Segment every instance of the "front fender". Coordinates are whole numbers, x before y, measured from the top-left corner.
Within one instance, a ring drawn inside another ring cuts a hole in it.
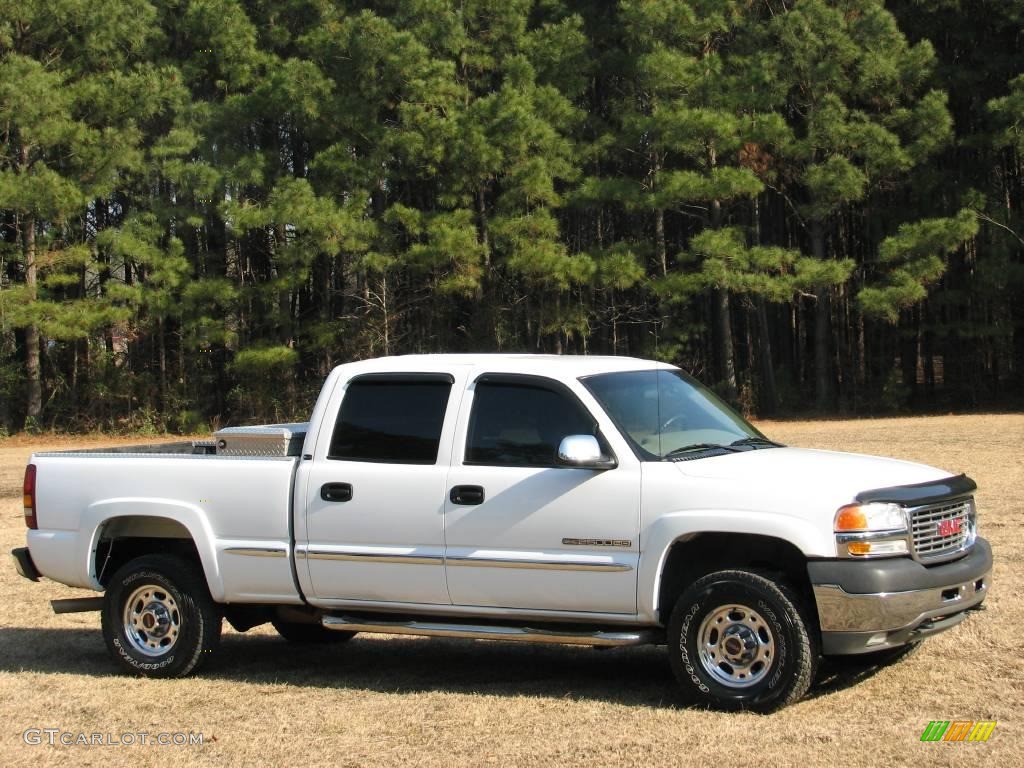
[[[658,622],[660,582],[669,552],[676,542],[703,533],[729,533],[764,536],[783,540],[794,546],[806,557],[835,557],[834,541],[828,531],[819,530],[802,517],[770,512],[710,509],[700,510],[684,510],[661,515],[644,530],[641,541],[641,554],[638,577],[638,612],[642,618]]]
[[[216,554],[215,538],[203,510],[197,506],[173,499],[138,497],[125,497],[97,501],[88,506],[82,516],[81,527],[82,531],[91,531],[91,536],[82,538],[88,540],[88,548],[82,555],[87,563],[86,567],[91,587],[100,592],[103,588],[97,578],[94,565],[95,553],[105,526],[116,518],[129,516],[171,520],[181,525],[187,530],[197,549],[209,590],[214,601],[223,601],[225,592]]]

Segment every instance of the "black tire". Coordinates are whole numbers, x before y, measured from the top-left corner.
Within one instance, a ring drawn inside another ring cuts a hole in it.
[[[815,676],[819,655],[817,636],[812,614],[795,591],[785,584],[754,572],[742,570],[723,570],[706,575],[687,588],[677,600],[668,625],[668,648],[671,667],[686,697],[699,704],[728,711],[745,710],[767,713],[797,701],[807,692]]]
[[[304,644],[328,644],[348,641],[355,636],[355,632],[331,630],[326,628],[320,624],[314,623],[287,622],[275,619],[271,622],[276,631],[286,640],[291,643]]]
[[[116,662],[128,671],[145,677],[170,678],[188,675],[212,657],[219,646],[222,621],[221,613],[211,598],[201,568],[181,558],[165,555],[147,555],[128,562],[113,575],[106,591],[102,616],[102,630],[107,647]],[[135,608],[129,608],[130,600]]]

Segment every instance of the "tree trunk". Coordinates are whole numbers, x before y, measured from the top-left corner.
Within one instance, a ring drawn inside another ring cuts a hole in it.
[[[758,342],[758,359],[761,376],[761,390],[757,399],[759,416],[774,415],[778,409],[778,397],[773,360],[771,337],[768,321],[766,303],[763,296],[758,296],[755,301]],[[752,200],[752,209],[755,238],[755,244],[760,245],[761,241],[761,223],[759,199],[755,196]]]
[[[713,292],[713,309],[717,355],[719,362],[719,379],[724,383],[728,400],[735,402],[738,393],[729,294],[727,288],[722,287]],[[710,224],[712,229],[720,229],[722,219],[721,201],[713,200],[711,204]],[[716,156],[712,148],[709,152],[709,164],[714,168]]]
[[[388,288],[386,274],[380,279],[380,303],[383,315],[383,339],[384,355],[387,356],[391,354],[390,333],[390,318],[388,300]]]
[[[660,266],[662,276],[667,275],[667,244],[664,223],[664,210],[659,208],[654,211],[655,217],[655,243],[657,256]]]
[[[931,329],[932,321],[930,309],[926,301],[923,310],[925,315],[924,322],[925,328],[922,332],[921,341],[924,371],[924,379],[925,395],[928,403],[933,403],[936,391],[935,372],[934,334]]]
[[[815,301],[815,311],[814,334],[815,398],[816,407],[820,410],[829,410],[832,405],[832,380],[830,356],[830,331],[831,299],[829,286],[820,285],[814,287]],[[810,225],[812,252],[815,259],[825,260],[825,231],[824,222],[814,219]]]
[[[857,313],[856,332],[857,354],[856,383],[858,392],[865,393],[867,378],[867,365],[866,342],[865,325],[863,312],[858,309]]]
[[[729,295],[725,289],[714,290],[713,300],[716,342],[720,367],[720,380],[724,382],[728,399],[734,401],[737,395],[737,382],[733,349],[731,315]]]
[[[162,317],[157,319],[158,351],[159,379],[159,412],[166,421],[168,400],[167,393],[168,389],[167,380],[167,364],[165,330],[165,325]]]
[[[901,375],[903,384],[908,394],[910,405],[917,401],[917,375],[919,356],[919,327],[916,311],[912,308],[903,312],[903,317],[898,327],[898,332],[900,336]]]
[[[612,355],[617,355],[619,346],[618,322],[618,318],[614,288],[608,291],[609,299],[610,311]]]
[[[28,429],[36,425],[41,415],[42,403],[42,392],[40,354],[40,337],[38,328],[31,322],[25,329],[26,361],[27,394],[25,428]],[[37,298],[36,237],[36,219],[30,216],[23,221],[23,250],[27,296],[29,303]]]
[[[761,391],[758,400],[758,411],[760,416],[775,415],[778,410],[778,395],[773,362],[771,337],[768,321],[766,303],[762,296],[755,300],[758,331],[758,354],[761,371]]]
[[[474,303],[469,333],[470,337],[469,342],[478,348],[498,348],[498,323],[493,308],[497,302],[495,285],[493,280],[489,232],[489,219],[486,187],[482,182],[476,192],[477,241],[483,248],[483,263],[480,278],[473,295]]]
[[[477,189],[476,200],[477,209],[478,241],[484,248],[484,272],[485,276],[489,273],[491,265],[489,237],[489,230],[487,209],[486,188],[482,183]]]

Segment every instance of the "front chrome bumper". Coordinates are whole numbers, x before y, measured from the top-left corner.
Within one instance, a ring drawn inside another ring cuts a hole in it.
[[[991,549],[984,539],[979,539],[969,553],[959,561],[929,568],[902,558],[860,563],[821,561],[808,565],[822,633],[822,651],[827,654],[849,654],[864,653],[902,645],[946,630],[961,622],[970,610],[979,608],[988,591],[992,567]]]

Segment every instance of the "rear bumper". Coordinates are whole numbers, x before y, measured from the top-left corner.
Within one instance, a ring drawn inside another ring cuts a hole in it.
[[[807,564],[817,606],[822,634],[822,651],[827,654],[849,654],[864,653],[902,645],[942,632],[961,622],[970,610],[979,609],[988,591],[992,567],[992,552],[986,540],[979,538],[968,554],[954,562],[927,567],[906,558],[866,561],[818,561]]]
[[[27,548],[16,548],[11,551],[12,558],[14,559],[16,570],[24,578],[37,582],[41,575],[37,569]]]

